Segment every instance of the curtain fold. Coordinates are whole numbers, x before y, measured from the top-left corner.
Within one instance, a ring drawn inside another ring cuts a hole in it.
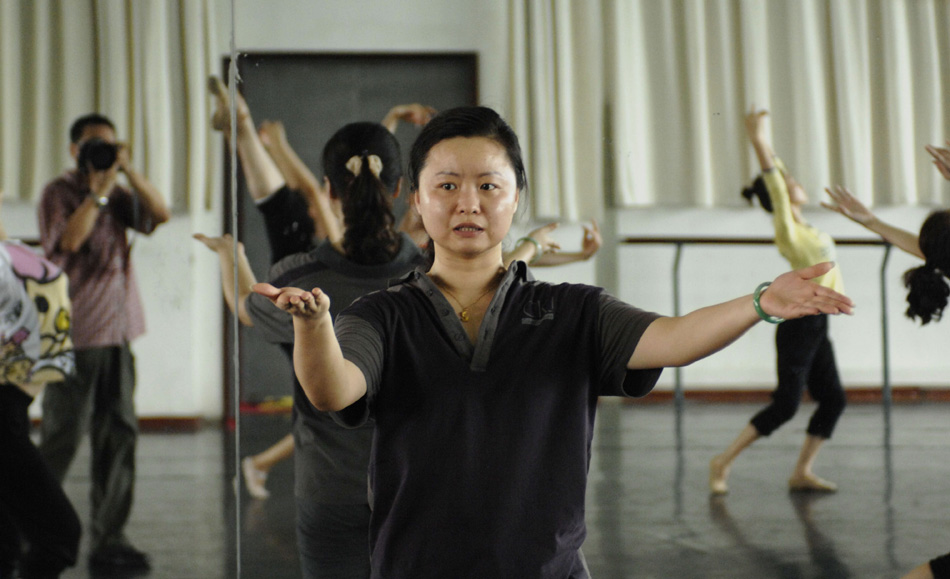
[[[536,218],[576,220],[599,216],[602,212],[603,145],[602,140],[603,112],[600,34],[602,30],[600,7],[596,2],[579,2],[568,0],[529,0],[509,3],[512,87],[510,121],[521,138],[528,170],[531,214]]]
[[[1,2],[2,34],[0,109],[0,177],[8,197],[36,201],[44,184],[74,164],[68,153],[68,129],[73,120],[88,112],[98,112],[110,117],[117,126],[117,137],[131,146],[133,165],[147,176],[174,210],[208,206],[217,158],[209,156],[207,76],[213,72],[213,30],[214,4],[212,0],[137,0],[33,0],[29,2]]]
[[[752,105],[770,110],[773,146],[818,204],[824,187],[836,183],[848,185],[863,200],[874,205],[950,203],[947,185],[931,167],[923,145],[943,142],[950,134],[950,3],[938,0],[603,0],[598,3],[551,0],[510,0],[513,117],[520,135],[525,136],[531,176],[535,184],[533,209],[536,217],[584,218],[592,196],[621,207],[654,206],[708,207],[740,205],[739,190],[756,175],[758,167],[744,131],[743,117]],[[600,146],[580,137],[577,129],[593,121],[589,110],[604,111],[599,120],[609,140]],[[589,161],[608,171],[606,188],[589,178]],[[580,71],[602,82],[577,82]],[[598,46],[599,58],[592,57],[591,44]],[[581,14],[588,26],[576,26]]]

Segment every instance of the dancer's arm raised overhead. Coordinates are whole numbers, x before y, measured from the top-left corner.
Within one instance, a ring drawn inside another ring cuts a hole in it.
[[[327,189],[326,179],[319,180],[305,164],[290,144],[283,124],[278,121],[264,120],[258,130],[260,140],[285,178],[290,188],[301,193],[306,200],[315,225],[315,238],[319,240],[326,238],[335,244],[339,244],[343,235],[342,218],[334,207]]]
[[[435,108],[430,106],[417,103],[403,104],[394,106],[387,114],[380,123],[392,133],[395,134],[400,121],[408,122],[418,126],[425,125],[437,112]]]
[[[775,166],[774,158],[775,154],[768,137],[767,129],[765,121],[769,114],[767,110],[761,109],[757,109],[753,106],[746,115],[745,120],[745,125],[746,131],[754,150],[761,169],[764,172],[772,170]]]
[[[855,196],[845,187],[840,185],[836,185],[825,189],[833,203],[821,202],[823,207],[841,214],[871,231],[881,236],[884,240],[917,257],[924,258],[919,245],[918,235],[914,233],[889,224],[880,220]]]
[[[231,131],[229,113],[230,99],[227,86],[217,77],[211,76],[208,80],[209,89],[216,101],[216,110],[212,119],[212,128],[220,130],[229,141],[236,146],[241,163],[242,170],[249,193],[254,200],[261,200],[271,195],[286,184],[286,180],[280,170],[266,150],[257,133],[248,105],[241,94],[237,93],[237,131]]]
[[[302,160],[290,144],[283,122],[264,119],[257,128],[258,137],[286,180],[288,186],[296,190],[308,189],[312,190],[321,189],[320,181]]]
[[[800,208],[809,199],[801,186],[788,171],[784,164],[776,155],[768,138],[766,124],[769,113],[762,109],[757,109],[753,106],[745,117],[746,130],[761,168],[761,177],[764,190],[761,194],[760,201],[765,209],[772,213],[776,242],[781,247],[796,247],[799,243],[800,228],[795,224],[804,224],[804,218]],[[754,192],[755,185],[747,191]]]

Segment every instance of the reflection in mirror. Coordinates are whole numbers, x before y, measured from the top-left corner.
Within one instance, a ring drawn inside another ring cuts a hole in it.
[[[351,553],[354,576],[365,576],[367,523],[366,471],[372,428],[348,430],[335,425],[326,414],[314,410],[293,377],[290,359],[293,332],[290,318],[260,296],[250,296],[247,288],[256,280],[332,288],[334,313],[364,292],[385,287],[385,281],[422,262],[415,242],[396,233],[407,214],[406,192],[392,199],[404,182],[405,155],[420,125],[436,110],[476,102],[475,57],[467,54],[427,55],[243,54],[239,65],[242,82],[236,102],[238,129],[232,132],[240,160],[238,226],[242,245],[236,262],[246,271],[233,300],[245,323],[254,325],[241,331],[241,442],[243,479],[250,501],[242,511],[245,517],[240,539],[243,572],[253,575],[252,569],[286,569],[292,574],[299,564],[294,550],[272,549],[273,544],[294,543],[291,513],[325,533],[342,537],[337,545],[314,544],[305,554],[303,565],[327,565],[327,556]],[[364,209],[353,209],[353,155],[371,171],[370,164],[379,161],[379,178],[390,192],[379,202],[396,206],[377,231],[364,231],[359,222],[370,220]],[[231,269],[233,247],[226,238],[205,240],[221,259],[223,271]],[[346,524],[326,531],[328,507],[348,516]],[[363,248],[378,236],[392,239],[394,243],[368,252]],[[312,248],[309,254],[286,257]],[[293,404],[292,424],[286,420]]]
[[[226,539],[221,508],[230,483],[224,483],[219,422],[222,415],[221,326],[216,277],[205,272],[215,265],[198,252],[189,234],[196,228],[216,232],[221,226],[219,146],[207,131],[208,109],[204,81],[222,52],[219,18],[230,15],[223,3],[206,0],[182,3],[36,0],[0,2],[0,176],[6,197],[2,216],[10,236],[38,242],[71,277],[72,327],[79,372],[63,385],[48,385],[45,394],[30,405],[30,416],[42,422],[35,435],[83,525],[78,553],[63,551],[76,560],[67,577],[145,567],[144,553],[159,576],[222,576]],[[117,165],[76,173],[77,156],[90,135],[121,143]],[[71,147],[70,126],[81,116],[94,111],[107,116],[113,127],[98,122],[80,129]],[[92,366],[104,369],[95,384],[89,376]],[[48,501],[19,497],[33,508]],[[0,565],[7,563],[8,551],[1,548]],[[0,524],[6,540],[9,528],[5,518]]]

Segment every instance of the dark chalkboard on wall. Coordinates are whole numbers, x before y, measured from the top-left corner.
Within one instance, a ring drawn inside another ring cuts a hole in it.
[[[255,122],[278,120],[284,124],[291,145],[315,175],[322,177],[321,158],[323,146],[332,134],[346,123],[360,121],[380,121],[393,105],[419,102],[440,110],[477,103],[477,61],[475,53],[425,54],[257,53],[242,53],[238,66],[241,82],[239,89],[247,101]],[[265,342],[250,329],[242,328],[240,337],[242,402],[252,403],[290,395],[292,375],[287,358],[279,348]],[[231,228],[230,173],[225,175],[225,231],[237,231],[258,279],[265,280],[270,264],[270,252],[262,220],[238,171],[238,227]],[[402,148],[404,164],[419,128],[401,123],[396,134]],[[228,322],[225,358],[226,391],[231,389],[233,375],[231,327]],[[397,221],[406,210],[405,195],[400,195],[395,206]],[[226,392],[228,416],[233,416],[233,394]],[[222,68],[226,74],[228,63],[226,58]]]

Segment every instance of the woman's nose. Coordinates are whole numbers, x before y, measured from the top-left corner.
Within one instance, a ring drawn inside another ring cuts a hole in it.
[[[478,193],[474,187],[468,186],[463,186],[460,190],[458,198],[458,212],[466,214],[475,214],[480,212],[480,201]]]

